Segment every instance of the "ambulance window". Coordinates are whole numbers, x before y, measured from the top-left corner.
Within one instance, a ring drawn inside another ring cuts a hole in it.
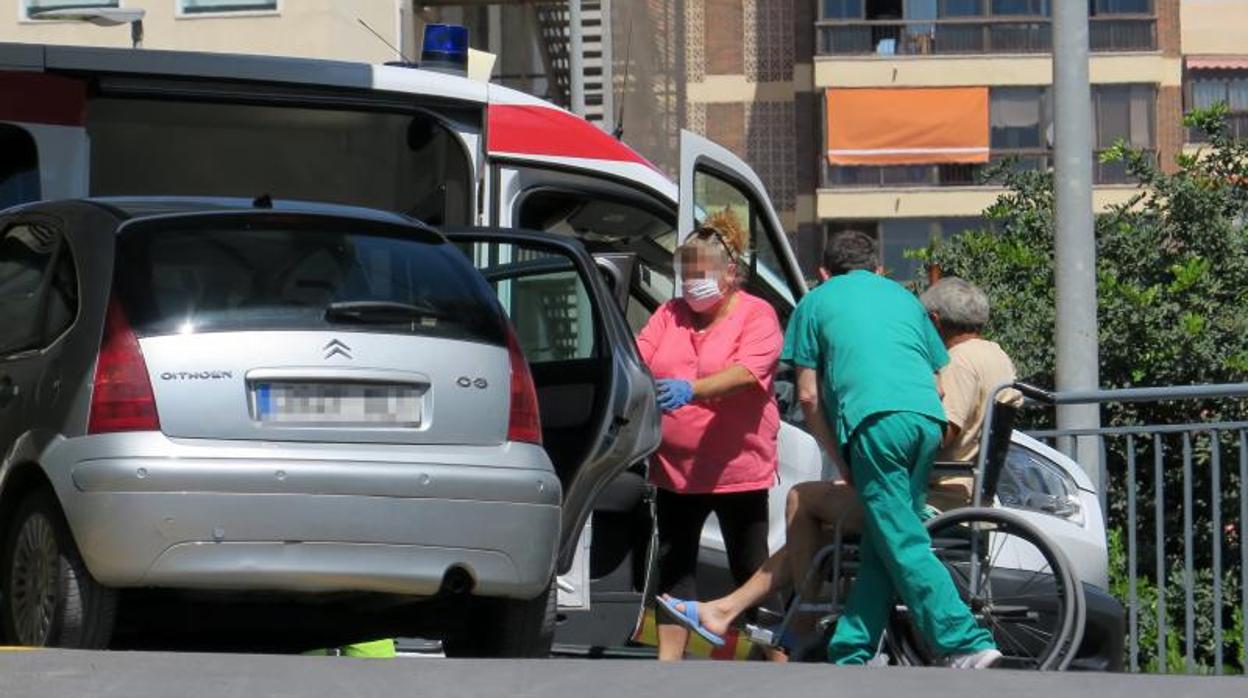
[[[14,125],[0,124],[0,210],[19,204],[41,199],[37,148],[33,137],[25,130]]]
[[[671,213],[619,198],[605,197],[585,192],[550,189],[539,189],[525,196],[519,207],[519,227],[574,236],[588,243],[601,242],[627,245],[641,240],[674,237],[674,218]]]
[[[472,186],[471,161],[457,136],[435,118],[427,114],[224,103],[199,103],[129,98],[98,98],[90,103],[87,127],[91,145],[91,195],[210,196],[252,198],[265,193],[276,199],[314,201],[376,208],[410,215],[435,225],[470,223]]]
[[[781,256],[773,237],[784,235],[783,231],[771,231],[762,216],[762,212],[754,199],[735,183],[712,173],[696,170],[694,174],[694,191],[695,215],[699,223],[708,215],[724,211],[731,212],[748,232],[747,287],[770,301],[780,314],[782,320],[787,319],[787,310],[792,308],[796,301],[794,293],[787,283]]]

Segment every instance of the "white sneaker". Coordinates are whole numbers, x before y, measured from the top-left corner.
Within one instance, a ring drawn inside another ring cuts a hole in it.
[[[991,648],[972,653],[951,655],[946,658],[945,663],[947,667],[958,669],[986,669],[994,667],[1003,657],[1002,653],[995,648]]]

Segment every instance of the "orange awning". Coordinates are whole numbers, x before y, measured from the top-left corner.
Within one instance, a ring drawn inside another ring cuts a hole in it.
[[[989,156],[989,91],[987,87],[942,88],[829,89],[826,93],[828,160],[835,165],[870,165],[972,163],[988,162]]]

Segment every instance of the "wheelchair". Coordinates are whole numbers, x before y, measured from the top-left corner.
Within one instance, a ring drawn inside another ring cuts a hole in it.
[[[1003,655],[1000,668],[1064,671],[1074,658],[1082,640],[1087,611],[1081,583],[1074,568],[1058,546],[1034,524],[1016,512],[982,505],[993,502],[1007,455],[1017,407],[996,401],[1001,392],[1011,388],[1032,399],[1046,400],[1047,393],[1024,383],[1002,385],[992,393],[984,420],[990,426],[983,435],[978,463],[936,463],[932,477],[965,476],[974,478],[973,494],[966,505],[937,514],[925,522],[935,555],[949,573],[962,598],[981,627],[990,631]],[[747,630],[753,642],[774,648],[789,644],[798,614],[814,614],[816,636],[804,646],[825,649],[857,568],[858,537],[846,535],[846,513],[830,526],[832,542],[818,551],[803,584],[798,585],[778,627],[766,630],[750,625]],[[942,659],[926,645],[905,605],[899,603],[892,610],[878,656],[898,665],[937,665]],[[823,661],[825,656],[793,658]]]

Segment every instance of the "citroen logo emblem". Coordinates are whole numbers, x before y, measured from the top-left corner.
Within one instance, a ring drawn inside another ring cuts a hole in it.
[[[336,356],[340,356],[349,360],[353,358],[351,354],[351,348],[340,340],[333,339],[323,347],[324,357],[327,360]]]

